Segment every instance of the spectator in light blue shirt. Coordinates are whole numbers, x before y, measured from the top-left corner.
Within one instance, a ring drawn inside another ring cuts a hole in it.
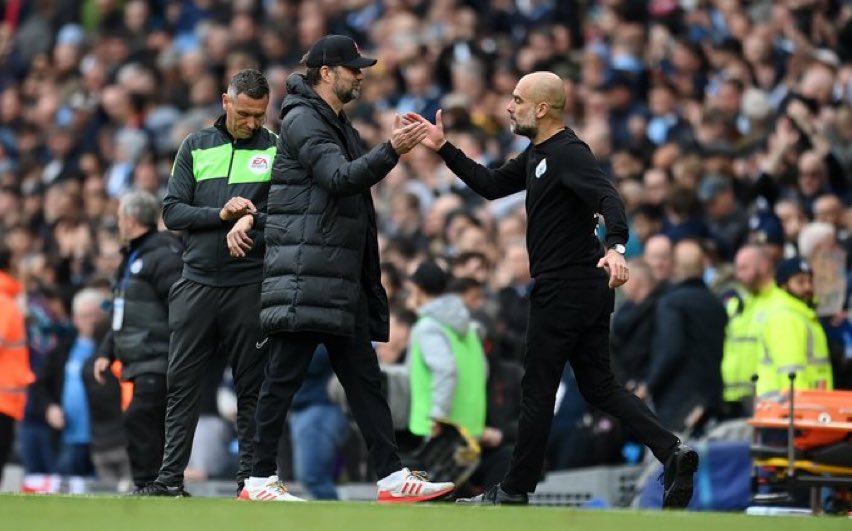
[[[103,291],[96,289],[83,289],[73,298],[73,319],[77,334],[64,365],[64,380],[62,385],[61,404],[50,405],[48,416],[62,417],[62,444],[57,469],[60,474],[70,476],[92,476],[94,471],[90,455],[91,436],[89,410],[82,374],[84,364],[96,351],[96,330],[102,325],[105,315],[102,305],[106,295]]]

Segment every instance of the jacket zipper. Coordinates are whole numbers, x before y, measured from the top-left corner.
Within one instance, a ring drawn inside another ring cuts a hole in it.
[[[231,140],[231,151],[223,195],[223,205],[229,198],[229,184],[235,152],[235,140]],[[223,259],[222,260],[223,244],[224,238],[220,238],[217,247],[217,263],[220,265],[219,270],[220,274],[224,266]]]

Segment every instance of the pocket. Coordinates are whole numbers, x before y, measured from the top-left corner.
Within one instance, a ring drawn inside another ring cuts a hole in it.
[[[181,277],[173,283],[169,290],[167,300],[170,304],[174,297],[176,292],[179,287],[185,280],[183,277]]]

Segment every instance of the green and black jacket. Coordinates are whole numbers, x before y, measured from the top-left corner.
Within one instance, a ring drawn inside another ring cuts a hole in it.
[[[249,139],[236,140],[227,132],[224,114],[212,126],[189,135],[182,144],[175,159],[163,208],[163,217],[167,229],[184,231],[183,278],[206,285],[219,287],[245,285],[261,281],[265,244],[263,235],[266,222],[266,208],[273,161],[275,157],[277,136],[263,127]],[[251,200],[258,211],[250,236],[255,244],[245,258],[237,259],[230,257],[225,237],[235,222],[223,222],[219,216],[221,209],[230,198],[239,196]]]

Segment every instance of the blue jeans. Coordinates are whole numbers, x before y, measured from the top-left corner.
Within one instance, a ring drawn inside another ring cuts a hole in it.
[[[94,476],[95,472],[91,459],[91,450],[89,444],[77,443],[63,443],[59,456],[57,464],[57,473],[63,476],[81,476],[85,477]]]
[[[19,430],[20,451],[22,463],[27,474],[53,474],[56,469],[56,455],[54,437],[54,430],[46,424],[32,421],[26,420],[21,423]]]
[[[334,480],[334,467],[337,454],[346,440],[348,429],[347,420],[338,406],[324,404],[312,406],[298,411],[292,411],[289,418],[293,451],[294,470],[296,478],[310,493],[316,500],[333,500],[338,498]]]

